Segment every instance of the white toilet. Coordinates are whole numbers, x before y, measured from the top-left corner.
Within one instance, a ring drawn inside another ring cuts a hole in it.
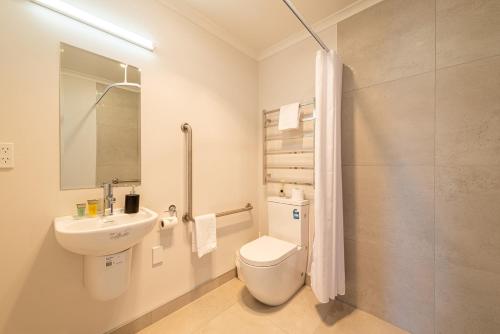
[[[279,305],[287,301],[304,283],[306,273],[307,259],[309,204],[307,200],[293,200],[288,198],[274,197],[268,197],[268,214],[269,236],[262,236],[242,246],[239,252],[241,272],[248,289],[253,296],[263,303],[270,305]]]

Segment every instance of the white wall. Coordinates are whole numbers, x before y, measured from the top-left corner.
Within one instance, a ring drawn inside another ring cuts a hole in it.
[[[282,105],[295,102],[310,102],[314,98],[315,68],[315,57],[319,46],[311,37],[259,62],[259,110],[269,110],[278,108]],[[260,204],[262,208],[260,220],[260,234],[266,234],[268,230],[267,224],[266,201],[267,196],[276,196],[281,188],[281,184],[274,184],[262,185],[262,167],[261,167],[259,181],[260,188],[259,192]],[[314,216],[313,211],[313,201],[314,189],[309,186],[300,186],[284,185],[286,196],[290,196],[291,188],[303,188],[307,200],[311,200],[310,205],[310,245],[312,240]],[[337,33],[336,24],[318,34],[332,50],[337,48]],[[312,163],[312,154],[302,159],[298,157],[284,157],[273,160],[276,164],[284,164],[292,158],[295,158],[294,162],[303,163]],[[262,143],[259,149],[259,166],[262,166]],[[292,172],[288,172],[290,176],[297,175]],[[312,144],[304,141],[304,146]],[[262,123],[260,129],[262,132]],[[262,134],[258,137],[262,138]]]
[[[85,78],[65,73],[61,73],[60,92],[60,117],[61,125],[60,132],[61,140],[60,144],[61,156],[61,184],[63,184],[65,189],[89,188],[96,184],[96,109],[89,110],[96,98],[96,82]]]
[[[194,131],[194,214],[237,208],[248,202],[257,203],[257,188],[258,93],[257,64],[228,45],[166,9],[154,0],[137,1],[131,0],[73,0],[69,2],[133,31],[153,39],[159,44],[157,50],[152,53],[110,36],[28,2],[17,0],[5,0],[0,2],[0,74],[0,141],[15,142],[16,169],[0,171],[0,262],[2,266],[0,278],[0,333],[100,333],[132,319],[188,291],[202,282],[230,270],[234,265],[234,251],[257,235],[256,219],[249,221],[245,215],[229,217],[220,222],[217,252],[199,260],[190,252],[190,233],[182,223],[169,234],[150,233],[134,251],[131,285],[127,293],[112,302],[98,302],[91,299],[82,284],[82,257],[62,250],[55,240],[52,222],[53,217],[74,213],[75,203],[101,196],[100,189],[59,191],[59,45],[60,41],[140,67],[142,72],[142,102],[141,115],[142,137],[142,185],[139,189],[143,205],[159,212],[175,203],[182,214],[184,206],[184,139],[179,125],[186,120],[192,124]],[[151,247],[160,244],[164,246],[165,263],[153,268],[151,264]],[[120,207],[127,189],[120,189],[116,193]],[[252,216],[259,217],[257,207]]]

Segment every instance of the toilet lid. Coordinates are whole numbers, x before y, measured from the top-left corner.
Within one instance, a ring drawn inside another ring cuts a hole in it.
[[[261,236],[261,237],[246,244],[240,249],[240,258],[247,264],[260,267],[267,266],[271,266],[280,263],[292,254],[297,249],[297,245],[268,236]]]

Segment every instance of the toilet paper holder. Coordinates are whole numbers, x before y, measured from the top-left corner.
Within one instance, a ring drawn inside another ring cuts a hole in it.
[[[170,205],[168,209],[168,211],[164,211],[164,212],[168,212],[168,217],[165,217],[160,220],[160,228],[161,230],[171,228],[178,224],[177,213],[177,209],[175,205]]]
[[[168,209],[169,210],[164,212],[168,212],[171,217],[176,216],[177,216],[177,210],[176,205],[170,205]]]

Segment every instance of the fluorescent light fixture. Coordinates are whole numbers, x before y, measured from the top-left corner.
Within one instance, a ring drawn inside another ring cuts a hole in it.
[[[88,13],[59,0],[31,0],[32,2],[52,10],[83,23],[100,30],[147,49],[153,51],[155,47],[153,42],[136,34],[121,28],[113,24],[92,15]]]

